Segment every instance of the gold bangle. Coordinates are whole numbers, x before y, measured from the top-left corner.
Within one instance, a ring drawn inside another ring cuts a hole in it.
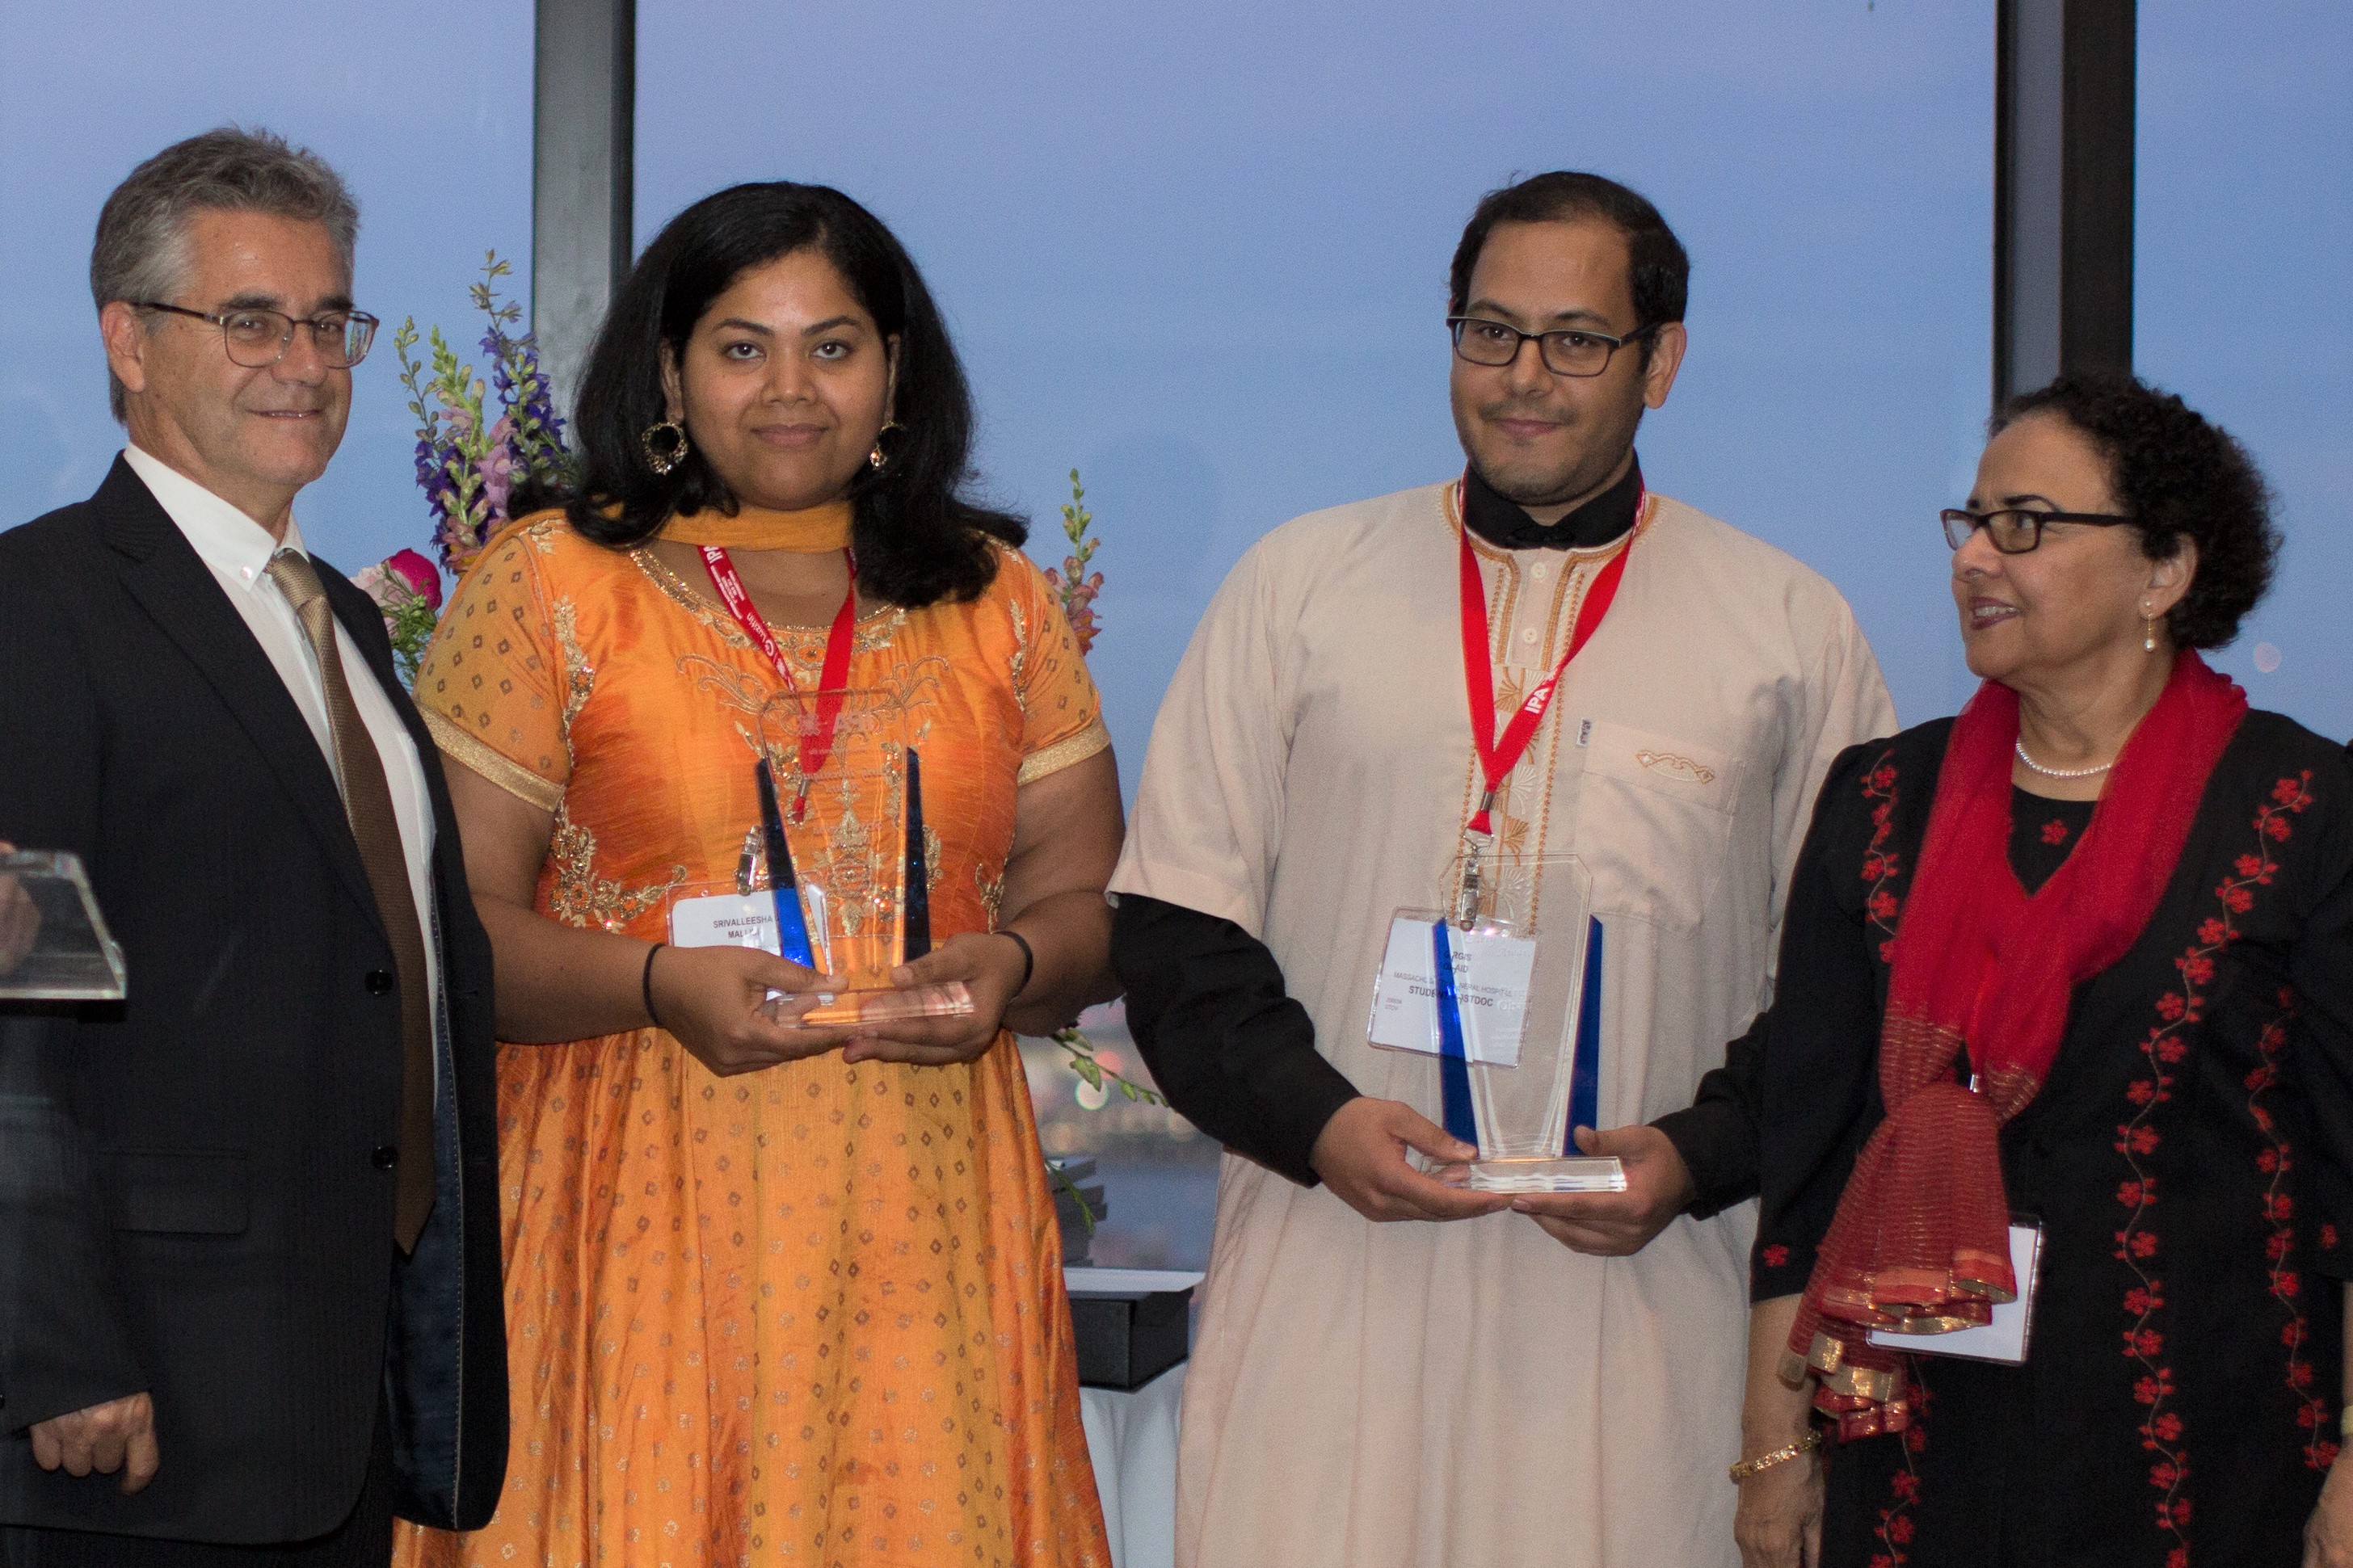
[[[1729,1478],[1733,1483],[1739,1484],[1756,1474],[1798,1458],[1820,1447],[1823,1441],[1823,1432],[1816,1429],[1797,1441],[1778,1449],[1732,1464],[1729,1468]]]

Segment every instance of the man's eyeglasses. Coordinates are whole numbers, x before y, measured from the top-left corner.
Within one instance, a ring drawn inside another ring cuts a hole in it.
[[[2137,522],[2137,519],[2122,515],[2015,509],[2001,509],[1983,513],[1962,509],[1946,509],[1939,513],[1947,544],[1957,552],[1980,527],[1999,553],[2014,554],[2027,553],[2038,548],[2044,525],[2052,522],[2108,526]]]
[[[1591,378],[1603,373],[1619,349],[1655,332],[1657,322],[1623,336],[1613,336],[1586,330],[1563,330],[1527,334],[1506,323],[1478,317],[1460,316],[1447,318],[1456,353],[1468,363],[1488,367],[1505,367],[1517,358],[1522,343],[1531,337],[1538,340],[1541,361],[1556,375]]]
[[[245,368],[266,368],[280,363],[290,347],[297,326],[307,329],[322,359],[332,368],[349,368],[365,358],[380,321],[374,316],[359,310],[333,310],[300,321],[280,311],[264,308],[244,308],[211,313],[158,301],[130,301],[135,308],[170,312],[214,324],[222,330],[227,353],[233,363]]]

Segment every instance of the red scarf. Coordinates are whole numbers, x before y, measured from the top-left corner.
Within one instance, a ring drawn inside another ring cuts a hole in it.
[[[1878,1064],[1886,1116],[1860,1153],[1810,1276],[1788,1349],[1822,1377],[1815,1407],[1839,1418],[1841,1439],[1901,1429],[1911,1420],[1899,1355],[1864,1342],[1874,1327],[1933,1332],[1988,1322],[1992,1303],[2015,1299],[1997,1131],[2037,1095],[2061,1044],[2073,985],[2117,962],[2139,937],[2172,875],[2209,777],[2248,707],[2243,690],[2184,649],[2163,691],[2119,754],[2088,829],[2063,867],[2030,900],[2009,866],[2013,749],[2020,731],[2017,694],[1989,680],[1956,719],[1895,944]],[[1953,1070],[1964,1048],[1979,1084],[1974,1091]]]

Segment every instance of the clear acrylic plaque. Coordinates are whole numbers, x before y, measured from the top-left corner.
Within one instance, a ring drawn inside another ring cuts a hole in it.
[[[1396,920],[1444,921],[1454,977],[1469,973],[1462,951],[1483,939],[1533,940],[1535,953],[1518,1015],[1516,1045],[1490,1040],[1467,1047],[1462,1008],[1449,981],[1432,1010],[1426,1048],[1466,1077],[1479,1156],[1467,1171],[1472,1190],[1514,1193],[1624,1191],[1628,1184],[1618,1159],[1575,1154],[1570,1123],[1590,923],[1590,877],[1583,864],[1568,853],[1516,856],[1493,840],[1468,839],[1453,907],[1442,917],[1424,910],[1400,910]],[[1390,1044],[1379,1037],[1382,987],[1376,983],[1375,1045]]]
[[[971,1013],[974,1004],[962,984],[911,988],[893,987],[889,975],[911,954],[930,949],[928,878],[939,857],[936,837],[922,827],[920,763],[911,770],[907,712],[895,692],[857,689],[828,693],[778,692],[757,716],[757,738],[776,781],[798,910],[818,969],[841,983],[818,996],[776,994],[765,1009],[780,1019],[812,1026]],[[778,951],[771,870],[755,827],[749,832],[734,885],[676,889],[670,907],[671,935],[677,945],[751,945]],[[830,743],[815,768],[804,773],[805,742],[821,742],[828,711],[834,715]],[[713,901],[731,898],[742,901],[740,913]]]
[[[107,930],[79,857],[64,851],[19,851],[0,855],[0,1000],[65,1001],[112,1001],[125,997],[127,980],[122,952]]]

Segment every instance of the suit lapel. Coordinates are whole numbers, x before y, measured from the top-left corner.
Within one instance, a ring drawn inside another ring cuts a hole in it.
[[[120,458],[93,500],[106,542],[115,552],[125,587],[209,683],[254,744],[360,906],[375,919],[375,903],[330,765],[278,672],[212,574],[143,483]]]

